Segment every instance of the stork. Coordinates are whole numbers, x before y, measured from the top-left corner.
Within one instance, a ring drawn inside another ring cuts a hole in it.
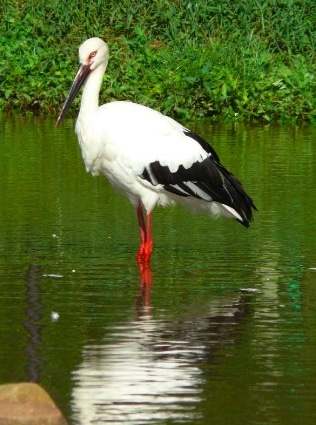
[[[250,196],[246,193],[238,179],[222,165],[216,152],[203,138],[171,118],[157,111],[142,105],[127,101],[114,101],[99,106],[99,92],[109,59],[109,47],[102,39],[94,37],[87,40],[79,47],[79,68],[57,120],[56,126],[61,122],[82,85],[84,85],[79,113],[75,129],[79,141],[86,170],[94,175],[102,174],[106,176],[113,188],[127,197],[137,212],[140,235],[140,245],[137,255],[138,264],[149,263],[153,249],[152,226],[152,211],[156,205],[165,206],[169,204],[179,203],[193,210],[216,216],[222,215],[236,220],[247,228],[253,219],[252,210],[257,210]]]

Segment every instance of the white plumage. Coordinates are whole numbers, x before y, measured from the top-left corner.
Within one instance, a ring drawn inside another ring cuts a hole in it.
[[[99,107],[98,98],[103,76],[107,66],[109,53],[107,44],[99,38],[92,38],[85,41],[79,48],[79,69],[57,121],[57,126],[66,113],[80,88],[84,84],[80,110],[76,126],[76,132],[81,148],[86,169],[94,175],[104,174],[116,190],[124,194],[137,210],[141,237],[141,244],[137,257],[139,262],[149,262],[153,246],[151,232],[151,214],[155,205],[166,205],[177,202],[197,211],[234,218],[247,227],[252,219],[252,211],[255,207],[251,199],[244,190],[240,182],[222,166],[216,153],[210,145],[200,137],[174,120],[156,111],[141,105],[125,101],[110,102]],[[147,216],[147,226],[143,216],[144,209]]]

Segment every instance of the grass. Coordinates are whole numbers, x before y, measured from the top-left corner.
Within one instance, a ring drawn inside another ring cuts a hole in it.
[[[0,58],[0,110],[31,112],[45,114],[56,114],[64,100],[76,70],[78,45],[85,39],[92,36],[104,38],[110,45],[111,57],[102,92],[102,100],[127,99],[148,105],[176,117],[188,120],[199,117],[275,121],[316,122],[316,63],[315,59],[316,41],[316,2],[312,0],[240,0],[236,3],[229,0],[190,1],[174,0],[137,1],[133,0],[83,2],[78,0],[14,1],[5,0],[0,11],[1,23],[0,48],[3,53]],[[79,106],[79,97],[74,108]]]

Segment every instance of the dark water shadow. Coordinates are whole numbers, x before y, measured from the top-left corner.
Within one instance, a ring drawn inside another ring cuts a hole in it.
[[[41,374],[41,368],[43,364],[43,361],[41,357],[40,348],[42,344],[42,332],[43,326],[40,322],[42,318],[43,305],[41,301],[42,295],[42,290],[39,282],[42,270],[40,266],[36,265],[30,265],[27,273],[26,284],[26,300],[27,306],[25,310],[26,320],[22,323],[29,336],[28,344],[24,349],[26,356],[27,365],[26,363],[26,371],[29,381],[34,382],[40,382]]]

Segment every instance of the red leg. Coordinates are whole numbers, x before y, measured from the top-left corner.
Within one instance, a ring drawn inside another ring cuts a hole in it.
[[[153,249],[152,227],[152,215],[150,212],[147,216],[147,231],[146,248],[148,259],[149,262],[150,260]]]
[[[152,217],[150,212],[147,216],[147,226],[146,226],[143,214],[143,207],[140,201],[137,207],[137,213],[140,232],[141,243],[138,251],[137,258],[138,263],[149,263],[151,256],[153,248],[152,231]]]
[[[143,209],[141,203],[142,202],[139,202],[137,208],[137,214],[139,226],[141,242],[141,247],[144,243],[145,245],[146,237],[146,227],[143,214]]]

